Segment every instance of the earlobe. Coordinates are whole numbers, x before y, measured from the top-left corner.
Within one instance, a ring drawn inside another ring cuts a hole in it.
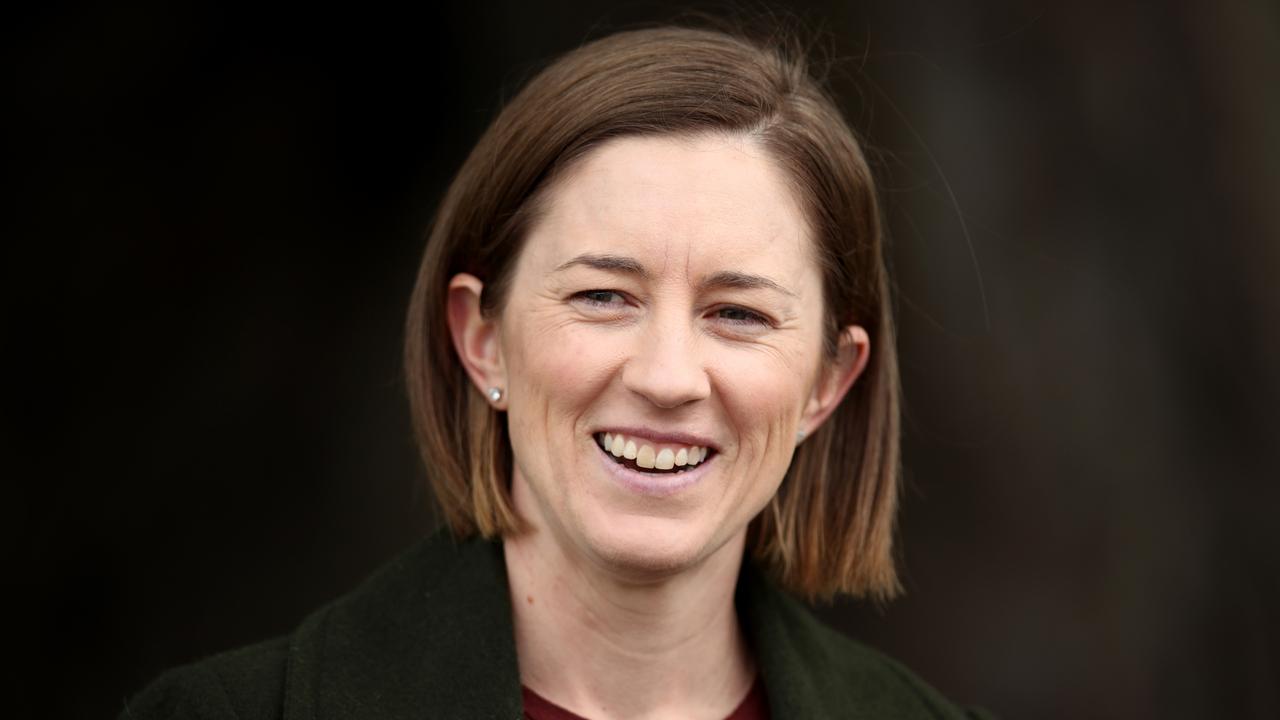
[[[447,320],[455,351],[475,387],[487,396],[491,388],[506,388],[506,383],[499,339],[499,325],[495,320],[485,317],[479,305],[484,284],[473,275],[462,273],[453,277],[449,283],[447,305]]]
[[[840,335],[837,356],[833,361],[824,361],[800,424],[798,442],[806,435],[811,435],[831,414],[847,394],[866,367],[870,352],[870,341],[868,333],[860,326],[853,325],[845,328]]]

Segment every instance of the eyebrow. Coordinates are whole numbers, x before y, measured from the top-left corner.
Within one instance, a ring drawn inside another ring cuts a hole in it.
[[[651,276],[640,262],[625,256],[605,254],[582,254],[560,265],[554,272],[561,272],[576,266],[584,266],[603,271],[624,273],[647,279]]]
[[[701,289],[716,288],[742,289],[746,290],[763,289],[772,290],[791,297],[795,297],[795,293],[789,290],[777,282],[767,277],[734,271],[722,271],[711,275],[702,281]]]
[[[560,265],[555,272],[559,272],[578,266],[583,266],[608,272],[614,272],[637,276],[642,279],[648,279],[652,276],[639,261],[626,256],[607,254],[582,254]],[[720,271],[709,276],[700,283],[699,289],[723,288],[744,290],[767,289],[792,297],[796,297],[795,293],[768,277],[735,271]]]

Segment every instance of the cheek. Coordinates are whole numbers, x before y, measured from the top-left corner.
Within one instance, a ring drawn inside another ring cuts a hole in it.
[[[781,477],[794,449],[794,435],[808,395],[808,369],[799,359],[784,354],[751,352],[740,355],[728,354],[720,364],[721,386],[726,410],[738,430],[742,460],[757,466],[778,464],[777,473]]]
[[[576,325],[539,322],[535,318],[530,322],[519,322],[517,327],[504,337],[504,355],[512,388],[510,407],[515,422],[532,423],[577,417],[589,399],[597,395],[608,380],[620,360],[613,344],[600,342],[585,328]]]

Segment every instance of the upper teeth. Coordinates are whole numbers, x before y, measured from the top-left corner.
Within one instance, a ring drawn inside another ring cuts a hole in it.
[[[656,447],[643,441],[638,442],[633,438],[628,438],[621,434],[604,433],[603,448],[615,456],[635,460],[637,466],[648,469],[656,468],[666,470],[675,467],[696,465],[706,459],[708,452],[707,448],[700,446],[688,446]]]

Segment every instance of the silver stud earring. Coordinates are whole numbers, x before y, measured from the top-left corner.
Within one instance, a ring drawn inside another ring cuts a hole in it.
[[[503,391],[497,387],[492,387],[487,390],[487,395],[490,401],[495,403],[500,401],[503,396]]]
[[[802,429],[796,433],[796,442],[799,443],[803,441],[806,435],[806,434]]]

